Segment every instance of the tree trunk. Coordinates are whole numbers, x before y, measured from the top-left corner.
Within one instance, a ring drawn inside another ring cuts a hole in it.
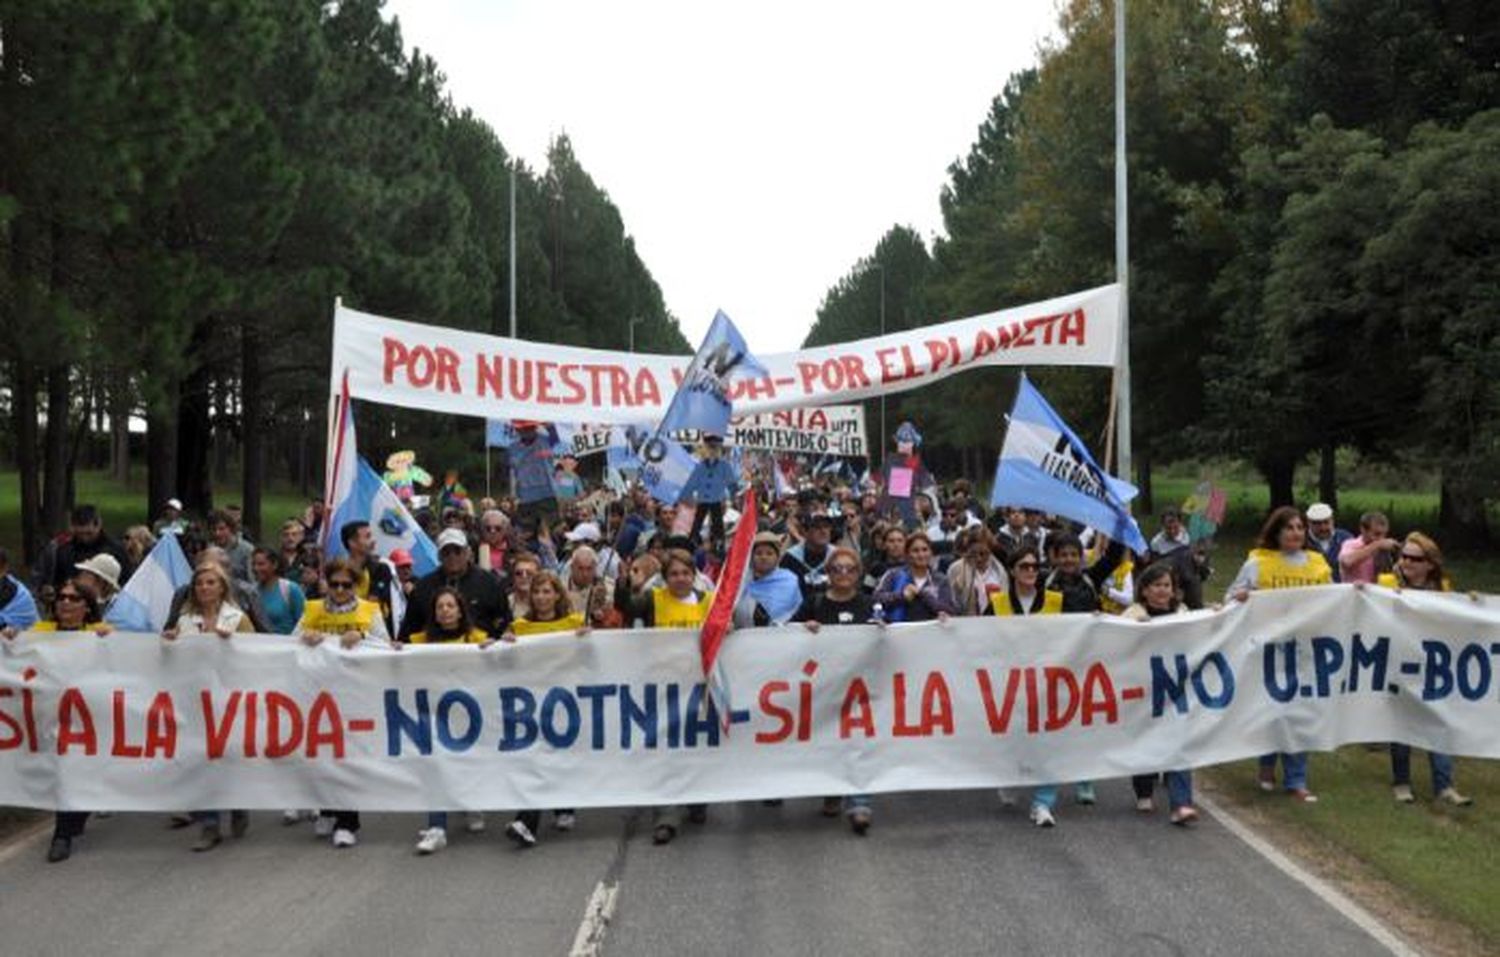
[[[1485,500],[1468,480],[1445,472],[1441,479],[1439,521],[1442,544],[1446,548],[1476,548],[1488,545],[1490,541]]]
[[[1338,506],[1336,459],[1336,446],[1330,439],[1323,443],[1320,453],[1319,492],[1321,501],[1327,504],[1337,512]]]
[[[1295,463],[1290,457],[1262,463],[1261,470],[1267,479],[1271,507],[1275,508],[1284,505],[1294,504],[1294,483]]]
[[[1137,513],[1142,516],[1149,516],[1154,514],[1156,510],[1154,499],[1152,471],[1152,460],[1150,452],[1144,449],[1137,457],[1136,467],[1138,484],[1140,493],[1137,499]]]
[[[109,395],[109,409],[111,444],[111,463],[110,468],[113,481],[122,485],[128,483],[130,470],[130,439],[129,426],[131,407],[128,375],[118,371],[112,378]],[[147,503],[152,510],[158,503]]]
[[[67,509],[67,485],[66,464],[68,448],[69,402],[70,395],[69,368],[66,364],[52,366],[47,373],[47,424],[44,449],[44,472],[42,492],[42,525],[45,534],[54,534],[64,527]]]
[[[177,426],[177,484],[178,494],[187,510],[204,516],[214,508],[210,468],[211,423],[208,372],[200,369],[185,377],[180,386]]]
[[[241,389],[240,412],[242,451],[242,525],[244,533],[251,541],[261,542],[262,487],[265,479],[265,466],[259,332],[253,318],[247,318],[241,328]]]
[[[35,564],[42,542],[38,521],[41,497],[37,448],[38,437],[37,378],[34,365],[20,360],[15,365],[13,384],[13,408],[17,441],[15,454],[19,478],[21,505],[21,545],[24,562],[29,567]]]
[[[167,499],[179,496],[177,483],[178,437],[177,382],[167,380],[163,385],[161,402],[148,404],[147,421],[148,512],[153,518]]]

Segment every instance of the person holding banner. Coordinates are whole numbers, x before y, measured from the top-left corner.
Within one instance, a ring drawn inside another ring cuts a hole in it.
[[[948,569],[948,577],[959,615],[974,616],[985,614],[991,607],[993,596],[1006,593],[1009,589],[1009,576],[1005,568],[996,557],[994,537],[983,526],[975,525],[960,533],[957,544],[957,551],[960,556]]]
[[[884,620],[891,622],[943,620],[958,612],[947,577],[932,566],[933,549],[925,532],[918,531],[905,538],[905,564],[887,571],[875,587],[874,602],[882,607]]]
[[[1172,565],[1159,561],[1144,570],[1136,583],[1137,600],[1121,613],[1126,619],[1142,622],[1184,613],[1187,609],[1178,599],[1179,588]],[[1155,811],[1154,790],[1158,776],[1165,776],[1170,808],[1169,823],[1185,828],[1197,822],[1198,814],[1192,803],[1192,779],[1190,769],[1154,774],[1138,774],[1131,778],[1138,813],[1149,814]]]
[[[1270,513],[1258,537],[1257,547],[1253,548],[1227,591],[1226,600],[1247,601],[1252,591],[1332,584],[1332,570],[1320,553],[1306,549],[1306,527],[1301,513],[1293,506],[1281,506]],[[1259,762],[1258,783],[1261,790],[1270,793],[1276,790],[1275,768],[1279,756],[1283,771],[1283,789],[1295,800],[1306,803],[1317,802],[1317,796],[1308,789],[1307,752],[1262,755]]]
[[[1040,587],[1041,558],[1036,546],[1028,544],[1022,546],[1012,554],[1007,590],[989,595],[989,608],[985,613],[997,616],[1027,616],[1035,614],[1059,614],[1063,612],[1064,597],[1061,592]]]
[[[1451,585],[1444,571],[1442,552],[1435,541],[1420,531],[1412,531],[1402,540],[1394,571],[1378,575],[1377,584],[1389,588],[1450,592]],[[1470,806],[1473,802],[1472,798],[1457,791],[1454,785],[1454,759],[1450,754],[1429,751],[1429,762],[1435,799],[1451,806]],[[1411,745],[1393,741],[1390,745],[1394,797],[1398,803],[1411,804],[1416,800],[1411,785]],[[1471,593],[1471,598],[1477,601],[1477,595]]]
[[[751,555],[751,580],[747,583],[743,596],[734,611],[734,624],[736,628],[761,627],[783,624],[792,619],[804,602],[804,594],[797,576],[781,565],[781,537],[773,532],[760,532],[754,536]]]

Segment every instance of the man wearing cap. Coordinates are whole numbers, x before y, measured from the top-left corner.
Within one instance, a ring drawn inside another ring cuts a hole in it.
[[[436,540],[441,567],[418,581],[412,592],[408,609],[401,626],[400,637],[404,642],[414,633],[426,629],[436,593],[442,588],[449,587],[456,589],[466,602],[472,624],[498,640],[510,626],[511,615],[505,589],[495,575],[480,570],[473,562],[467,538],[460,529],[450,528],[443,531]]]
[[[175,498],[170,498],[164,503],[160,512],[160,516],[153,527],[153,533],[159,538],[164,535],[171,534],[181,534],[187,530],[188,524],[182,517],[183,506],[180,500]]]
[[[602,544],[603,536],[601,530],[596,522],[586,521],[580,523],[564,535],[568,558],[563,561],[559,574],[566,580],[572,566],[572,556],[580,548],[586,546],[591,548],[596,556],[598,573],[601,578],[617,579],[620,561],[614,549],[607,545]]]
[[[410,552],[403,548],[392,549],[388,559],[396,571],[397,584],[403,594],[409,598],[416,584],[413,567],[414,563]]]
[[[734,626],[739,627],[762,627],[782,624],[791,620],[803,601],[801,585],[796,574],[781,565],[781,538],[776,532],[758,532],[753,541],[751,556],[751,580],[747,583],[743,596],[733,612]]]
[[[1332,581],[1342,582],[1339,557],[1344,544],[1355,537],[1351,532],[1335,527],[1333,510],[1328,504],[1320,502],[1310,505],[1306,511],[1308,548],[1322,554],[1332,571]]]
[[[76,565],[75,569],[83,574],[84,581],[94,590],[99,600],[99,609],[101,616],[105,614],[116,598],[120,589],[120,566],[116,559],[106,553],[101,553]]]
[[[798,523],[803,527],[804,540],[786,551],[780,564],[797,576],[804,601],[810,601],[827,589],[828,578],[824,567],[831,553],[832,519],[826,512],[815,512]]]
[[[738,481],[733,465],[722,457],[723,436],[706,432],[703,436],[702,456],[681,492],[680,501],[692,501],[696,503],[693,522],[689,536],[695,547],[701,540],[700,536],[705,519],[711,519],[710,540],[715,550],[722,548],[725,533],[724,516],[725,502],[738,492]]]
[[[10,573],[8,552],[4,548],[0,548],[0,629],[27,630],[39,620],[39,615],[32,595],[22,582]]]

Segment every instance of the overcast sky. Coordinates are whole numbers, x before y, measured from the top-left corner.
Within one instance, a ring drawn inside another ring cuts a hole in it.
[[[437,59],[455,104],[469,107],[492,126],[507,148],[541,170],[550,138],[566,131],[584,168],[611,197],[689,340],[696,344],[719,307],[735,319],[753,350],[772,352],[798,348],[826,291],[896,223],[911,225],[928,240],[942,228],[937,199],[950,163],[967,152],[992,100],[1012,72],[1035,63],[1040,43],[1055,30],[1055,0],[925,0],[921,3],[793,2],[509,2],[505,0],[391,0],[386,9],[400,19],[405,41]]]

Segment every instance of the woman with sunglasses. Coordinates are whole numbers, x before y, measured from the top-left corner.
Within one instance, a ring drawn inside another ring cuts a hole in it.
[[[75,633],[89,631],[102,638],[111,632],[111,627],[101,621],[98,598],[78,577],[67,579],[58,589],[55,598],[53,620],[35,622],[27,630],[36,632]],[[90,813],[83,811],[58,811],[55,815],[54,831],[47,855],[48,863],[62,862],[71,856],[73,840],[83,834]],[[18,631],[13,626],[0,630],[0,639],[13,640]]]
[[[1322,553],[1307,549],[1305,520],[1295,507],[1283,506],[1271,511],[1259,535],[1257,546],[1252,550],[1228,589],[1226,600],[1246,601],[1252,591],[1332,584],[1332,571]],[[1258,785],[1265,792],[1275,792],[1275,767],[1279,756],[1283,771],[1283,789],[1295,800],[1305,803],[1317,802],[1317,796],[1308,789],[1307,752],[1262,755],[1259,762]]]
[[[809,632],[818,633],[821,627],[871,623],[875,621],[874,599],[860,589],[861,565],[857,551],[843,546],[833,548],[824,567],[829,579],[826,591],[807,598],[791,620],[802,622]],[[842,810],[855,834],[865,835],[872,824],[872,804],[869,794],[853,794],[843,798],[833,797],[824,799],[822,813],[827,817],[836,817]]]
[[[1136,622],[1145,622],[1185,613],[1186,607],[1179,599],[1179,589],[1172,562],[1162,559],[1146,568],[1135,584],[1136,601],[1121,613],[1122,617]],[[1197,822],[1199,816],[1192,802],[1192,779],[1190,770],[1164,772],[1170,808],[1169,823],[1185,828]],[[1144,774],[1131,777],[1138,813],[1147,814],[1155,811],[1154,790],[1159,774]]]
[[[1401,542],[1394,571],[1378,575],[1377,584],[1387,588],[1438,591],[1451,591],[1451,584],[1445,573],[1441,550],[1435,541],[1421,532],[1413,531]],[[1470,806],[1473,799],[1457,791],[1454,785],[1454,760],[1451,755],[1429,751],[1429,762],[1434,793],[1437,800],[1452,806]],[[1416,800],[1411,785],[1411,745],[1393,742],[1389,745],[1393,777],[1393,794],[1397,803],[1410,804]]]
[[[343,649],[348,649],[364,644],[375,647],[392,647],[380,606],[377,602],[359,598],[356,592],[357,573],[347,559],[335,558],[324,565],[327,598],[309,600],[295,634],[308,645],[317,645],[329,638],[335,638]],[[331,836],[332,846],[340,849],[356,846],[360,821],[358,811],[321,811],[315,823],[315,833],[320,837]]]

